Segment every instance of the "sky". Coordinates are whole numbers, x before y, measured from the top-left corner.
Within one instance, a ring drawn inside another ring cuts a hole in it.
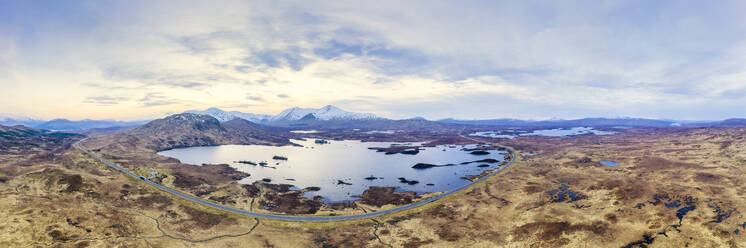
[[[139,120],[210,107],[254,113],[275,114],[288,107],[318,107],[331,104],[350,111],[367,112],[390,118],[412,117],[474,119],[505,118],[533,119],[597,117],[636,117],[690,120],[713,120],[746,116],[746,1],[737,1],[459,1],[19,1],[0,1],[0,116],[12,117]]]

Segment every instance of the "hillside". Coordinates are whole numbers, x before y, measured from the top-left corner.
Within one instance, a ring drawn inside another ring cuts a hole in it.
[[[730,118],[732,119],[728,119],[721,121],[710,123],[703,124],[700,126],[704,126],[725,127],[742,127],[746,126],[746,119],[740,118]]]
[[[145,123],[147,121],[127,121],[105,120],[96,120],[86,119],[77,121],[65,119],[55,119],[46,121],[27,118],[16,119],[8,118],[0,118],[0,125],[11,126],[22,125],[28,127],[47,130],[68,131],[78,131],[96,129],[102,129],[123,128],[139,126]]]
[[[105,144],[111,146],[135,146],[157,151],[183,147],[220,145],[227,144],[288,144],[287,131],[282,129],[265,127],[242,119],[236,119],[223,123],[213,117],[206,115],[184,113],[170,116],[152,121],[139,127],[110,135],[97,136],[95,143],[101,145]]]
[[[118,127],[135,126],[143,124],[143,121],[136,121],[130,122],[122,121],[100,120],[89,120],[89,119],[77,121],[73,121],[65,119],[55,119],[49,121],[38,124],[32,127],[40,129],[51,130],[67,130],[65,131],[83,130],[101,128],[109,128]]]
[[[68,145],[74,141],[83,137],[82,135],[69,133],[55,132],[31,128],[23,126],[14,126],[10,127],[0,125],[0,153],[5,154],[23,154],[31,151],[48,150],[58,147]]]
[[[288,142],[288,129],[278,127],[274,127],[257,124],[247,120],[238,118],[240,119],[234,119],[221,124],[230,135],[234,136],[233,142],[242,144],[246,143],[275,144],[284,144]]]

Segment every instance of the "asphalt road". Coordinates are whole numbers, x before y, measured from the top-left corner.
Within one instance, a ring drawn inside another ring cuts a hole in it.
[[[151,181],[146,178],[137,175],[115,164],[104,159],[80,145],[79,142],[74,144],[74,147],[82,151],[112,168],[132,177],[133,177],[171,194],[196,203],[222,210],[248,216],[269,219],[292,221],[309,221],[318,222],[341,221],[369,218],[393,213],[410,209],[433,202],[482,182],[498,174],[512,165],[518,155],[513,150],[507,149],[512,154],[512,158],[509,162],[490,174],[478,180],[454,189],[440,195],[436,196],[408,205],[382,211],[355,215],[343,216],[319,216],[310,217],[300,216],[278,215],[257,213],[236,209],[220,205],[200,199],[194,197],[172,189]]]

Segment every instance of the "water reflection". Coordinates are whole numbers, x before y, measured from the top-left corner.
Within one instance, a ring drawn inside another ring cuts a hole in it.
[[[505,151],[490,151],[489,155],[475,155],[461,149],[475,147],[477,145],[424,147],[417,155],[399,154],[386,155],[367,148],[372,147],[388,147],[397,143],[383,142],[331,141],[326,144],[318,144],[310,140],[292,140],[301,146],[226,145],[222,146],[183,148],[159,152],[160,155],[176,158],[185,163],[199,165],[204,163],[215,164],[226,164],[252,175],[238,182],[249,184],[265,178],[271,179],[272,183],[288,183],[300,188],[316,186],[322,188],[318,191],[306,193],[305,197],[322,196],[325,202],[337,202],[356,199],[352,195],[358,195],[371,186],[397,186],[403,191],[412,191],[420,193],[446,191],[470,182],[460,177],[479,174],[484,171],[497,168],[503,162]],[[441,164],[458,164],[455,166],[436,167],[418,170],[411,167],[418,163]],[[478,167],[486,163],[460,164],[464,162],[470,162],[489,158],[499,160],[484,167]],[[399,177],[420,182],[416,184],[400,183]],[[272,159],[276,156],[287,158],[287,160]],[[267,164],[261,167],[262,162]],[[416,143],[407,145],[420,145]],[[246,163],[251,162],[258,165]]]

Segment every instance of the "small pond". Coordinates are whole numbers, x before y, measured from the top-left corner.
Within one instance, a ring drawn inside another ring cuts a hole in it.
[[[227,164],[239,170],[250,174],[248,178],[240,179],[239,183],[250,184],[263,179],[270,179],[271,183],[290,184],[298,188],[321,187],[319,191],[306,193],[306,197],[320,195],[326,203],[354,200],[354,195],[358,195],[371,186],[399,187],[399,191],[413,191],[418,193],[446,191],[469,183],[463,176],[477,175],[486,170],[496,169],[502,164],[506,151],[491,150],[477,153],[464,150],[477,147],[477,145],[448,145],[433,147],[423,147],[415,154],[388,154],[368,148],[375,147],[416,146],[421,144],[415,143],[408,143],[345,141],[330,141],[326,144],[318,144],[312,139],[291,141],[302,146],[225,145],[219,146],[182,148],[159,152],[158,154],[178,159],[184,163],[197,165],[206,164]],[[438,165],[451,165],[420,169],[412,168],[419,163]],[[408,181],[416,181],[419,183],[404,183],[398,178],[404,178]],[[491,163],[476,161],[485,159],[498,160]]]
[[[603,165],[608,166],[614,167],[618,166],[618,162],[606,160],[600,160],[599,163]]]

